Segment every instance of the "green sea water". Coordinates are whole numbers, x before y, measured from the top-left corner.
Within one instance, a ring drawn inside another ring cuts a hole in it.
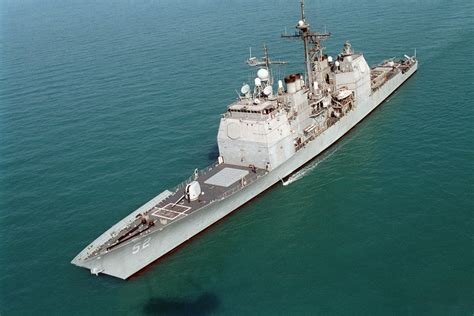
[[[275,75],[304,70],[301,42],[281,40],[280,33],[292,30],[299,17],[299,1],[203,0],[84,1],[68,0],[0,0],[0,315],[183,315],[474,315],[474,77],[474,2],[467,0],[306,1],[306,15],[314,29],[329,30],[333,36],[325,44],[330,55],[337,55],[346,39],[372,64],[417,50],[420,70],[378,109],[327,152],[289,179],[290,185],[278,185],[127,281],[105,276],[96,277],[70,264],[73,257],[105,230],[152,197],[188,177],[195,168],[210,165],[217,157],[216,136],[220,116],[243,82],[253,78],[245,63],[250,45],[256,54],[266,42],[273,58],[289,60],[290,65],[275,68]]]

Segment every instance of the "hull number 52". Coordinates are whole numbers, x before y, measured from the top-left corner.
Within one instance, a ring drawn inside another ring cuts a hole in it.
[[[142,250],[150,246],[151,237],[147,237],[143,242],[135,244],[132,249],[133,249],[132,254],[136,254],[140,252],[140,250]]]

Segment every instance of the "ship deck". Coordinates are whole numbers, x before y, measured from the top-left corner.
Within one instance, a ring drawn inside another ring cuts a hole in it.
[[[163,228],[199,210],[215,201],[220,200],[240,190],[268,172],[264,169],[262,169],[251,166],[246,167],[222,163],[213,165],[201,171],[196,171],[194,175],[176,187],[167,197],[136,216],[134,220],[117,232],[113,232],[108,240],[91,252],[89,258],[104,252],[107,252],[120,245],[136,237],[142,236]],[[184,196],[184,192],[186,185],[193,181],[198,181],[201,188],[201,194],[197,200],[191,201],[187,200]]]
[[[371,68],[371,85],[372,91],[375,91],[384,85],[388,81],[400,72],[404,73],[410,69],[415,63],[415,61],[408,58],[404,60],[403,59],[399,60],[387,60],[378,65]]]

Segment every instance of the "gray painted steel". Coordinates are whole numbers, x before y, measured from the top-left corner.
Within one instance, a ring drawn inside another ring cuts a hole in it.
[[[238,181],[245,177],[249,172],[250,171],[232,168],[224,168],[224,169],[220,171],[205,181],[206,184],[215,185],[224,187],[228,187]]]
[[[76,256],[71,263],[88,269],[95,274],[103,273],[126,279],[261,193],[317,156],[340,138],[371,112],[417,70],[418,64],[415,56],[397,60],[388,60],[373,68],[369,68],[362,54],[354,53],[349,43],[345,43],[342,52],[333,60],[323,53],[319,40],[326,39],[330,35],[310,32],[302,7],[302,18],[297,27],[299,33],[287,37],[298,37],[304,39],[305,51],[316,52],[311,56],[307,53],[304,58],[313,70],[310,76],[314,81],[303,81],[298,73],[285,78],[286,88],[280,82],[277,94],[270,93],[273,79],[261,71],[252,94],[242,88],[243,93],[235,103],[231,104],[222,118],[218,133],[219,161],[204,170],[198,171],[176,188],[164,191],[105,232]],[[193,201],[186,196],[185,186],[193,181],[197,181],[203,193]],[[266,62],[263,69],[269,70],[270,63]],[[270,61],[267,54],[265,60]]]

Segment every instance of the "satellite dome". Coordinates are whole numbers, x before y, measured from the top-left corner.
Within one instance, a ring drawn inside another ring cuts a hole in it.
[[[250,91],[250,86],[248,84],[244,84],[246,85],[243,85],[241,89],[241,93],[244,95],[248,94]]]
[[[328,59],[328,61],[330,64],[333,60],[332,56],[328,56],[327,61]]]
[[[255,86],[260,87],[261,85],[261,79],[257,77],[256,79],[255,77],[255,82],[254,80]]]
[[[260,80],[265,81],[269,79],[269,71],[266,69],[264,68],[262,68],[257,71],[257,75]]]
[[[339,61],[335,61],[335,66],[338,67],[339,67],[340,64]]]
[[[303,20],[300,20],[298,23],[298,25],[301,27],[305,25],[303,24],[305,24]]]
[[[270,96],[271,95],[273,91],[272,86],[268,85],[270,86],[266,86],[263,91],[263,92],[266,96]]]

